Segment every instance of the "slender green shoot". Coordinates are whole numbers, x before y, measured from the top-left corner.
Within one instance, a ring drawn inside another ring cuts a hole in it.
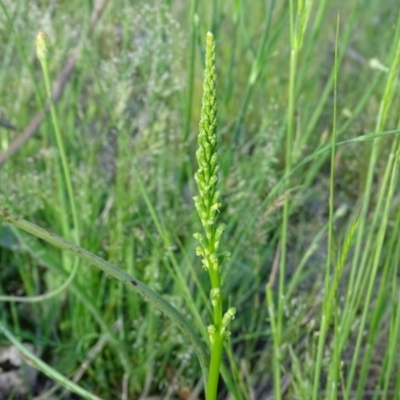
[[[331,285],[331,265],[333,258],[332,252],[334,240],[333,224],[334,222],[334,193],[335,171],[336,142],[337,132],[337,97],[338,63],[339,24],[340,20],[338,15],[336,29],[335,52],[334,81],[333,125],[331,139],[331,163],[329,197],[329,222],[328,237],[324,287],[324,291],[327,295],[324,296],[323,312],[321,320],[318,342],[317,357],[314,375],[313,390],[313,400],[317,400],[320,383],[320,374],[322,366],[323,354],[327,331],[330,323],[331,316],[336,294],[336,289],[335,285]],[[341,275],[341,271],[335,271],[334,280],[339,280]]]
[[[285,173],[286,175],[291,171],[293,162],[293,148],[295,128],[296,75],[299,51],[300,52],[304,41],[304,37],[310,15],[312,2],[311,0],[301,1],[297,1],[297,9],[295,12],[294,0],[290,0],[290,53],[289,74],[288,97],[287,115],[286,116],[287,125],[285,143]],[[279,276],[278,301],[276,328],[276,338],[274,355],[279,358],[274,363],[275,382],[281,382],[281,373],[280,369],[281,357],[280,351],[282,343],[283,320],[285,303],[285,289],[286,269],[287,247],[288,240],[287,236],[290,206],[289,197],[285,195],[282,214],[282,228],[281,232]],[[280,384],[279,387],[275,386],[275,395],[278,400],[282,398]],[[289,178],[285,183],[287,191],[290,187]]]
[[[66,152],[55,105],[52,96],[50,76],[48,65],[49,52],[46,34],[42,30],[37,34],[36,41],[36,48],[37,54],[42,70],[46,93],[47,101],[49,105],[54,134],[58,150],[62,168],[62,173],[57,159],[56,163],[58,196],[61,208],[60,219],[62,229],[63,237],[71,239],[78,245],[80,245],[80,227],[74,191],[72,183],[70,169],[68,163]],[[64,290],[75,277],[78,270],[79,264],[78,259],[74,259],[72,268],[71,265],[71,259],[63,254],[63,260],[65,268],[71,272],[70,276],[68,280],[51,292],[45,295],[44,299],[50,298]],[[68,219],[70,213],[72,216],[73,229]],[[38,301],[42,297],[32,299]],[[67,197],[69,205],[65,202]]]
[[[215,56],[215,45],[213,33],[207,32],[205,75],[204,79],[202,105],[198,139],[199,148],[196,153],[199,168],[195,174],[195,178],[199,192],[199,196],[194,197],[195,206],[199,215],[205,234],[197,233],[193,235],[200,243],[196,251],[197,255],[202,257],[203,268],[208,272],[211,285],[210,297],[213,309],[213,324],[208,326],[211,354],[209,377],[206,390],[207,400],[213,400],[217,398],[217,394],[221,361],[224,339],[230,335],[227,329],[229,321],[234,318],[236,309],[232,307],[223,315],[223,306],[221,276],[221,264],[228,254],[219,252],[220,239],[225,228],[224,224],[218,223],[217,216],[221,206],[220,199],[220,193],[217,187],[219,166],[217,150],[217,108],[216,85]]]

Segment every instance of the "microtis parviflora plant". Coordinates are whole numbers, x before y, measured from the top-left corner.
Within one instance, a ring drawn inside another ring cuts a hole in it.
[[[229,321],[235,317],[236,309],[232,307],[223,314],[223,306],[221,286],[221,266],[224,259],[230,255],[226,252],[219,252],[220,239],[226,225],[218,222],[218,214],[221,206],[220,199],[220,193],[217,188],[219,167],[217,149],[217,108],[216,85],[215,56],[215,43],[213,34],[208,31],[206,45],[206,56],[201,115],[199,127],[198,142],[199,147],[196,153],[199,168],[195,175],[195,179],[199,192],[199,196],[194,197],[194,202],[204,230],[203,234],[197,233],[193,235],[199,242],[196,252],[202,259],[203,266],[209,275],[211,286],[210,296],[213,312],[213,324],[208,326],[210,353],[209,367],[206,385],[206,392],[207,400],[213,400],[217,398],[218,382],[224,341],[229,335],[227,328]],[[44,36],[39,34],[37,47],[39,59],[45,60],[46,44]]]
[[[208,272],[211,285],[210,295],[213,312],[213,324],[208,326],[208,330],[211,354],[207,387],[207,400],[216,399],[223,345],[224,340],[229,336],[228,323],[235,317],[236,308],[229,308],[224,314],[221,284],[221,265],[223,261],[230,254],[225,252],[219,253],[220,239],[226,225],[218,222],[218,214],[221,206],[220,199],[220,193],[217,186],[219,166],[217,150],[218,150],[216,133],[217,127],[217,108],[216,85],[215,56],[215,43],[213,34],[208,31],[207,36],[205,74],[204,78],[201,117],[199,127],[198,143],[199,147],[196,153],[199,168],[195,174],[195,178],[199,192],[199,196],[194,197],[194,202],[203,227],[204,233],[197,233],[193,235],[200,243],[196,250],[197,255],[202,257],[203,268]]]
[[[211,284],[210,297],[213,313],[213,322],[208,328],[210,354],[209,358],[202,342],[192,325],[166,300],[133,276],[79,246],[79,238],[74,238],[76,243],[71,242],[18,217],[13,216],[4,209],[0,207],[0,218],[6,222],[45,241],[89,265],[96,267],[118,280],[131,290],[141,295],[178,325],[193,346],[198,356],[204,379],[207,400],[216,400],[224,341],[229,336],[228,325],[235,315],[236,309],[231,307],[224,314],[221,281],[221,266],[228,253],[219,251],[220,240],[225,226],[217,221],[220,207],[220,193],[217,186],[219,166],[217,150],[216,123],[217,117],[215,55],[215,44],[213,34],[207,33],[206,61],[201,114],[198,141],[199,147],[196,154],[199,168],[194,176],[200,193],[193,199],[203,227],[203,233],[193,234],[199,242],[196,252],[201,257],[204,269],[208,272]],[[28,351],[16,336],[0,320],[0,330],[24,355],[26,360],[54,380],[71,391],[89,399],[100,399],[76,384]],[[74,224],[77,228],[77,215],[69,172],[56,114],[51,98],[50,83],[47,66],[47,45],[44,33],[40,32],[37,38],[37,53],[42,65],[61,157],[63,164]],[[108,327],[96,313],[98,322],[104,330],[108,332]],[[77,268],[77,263],[68,280],[68,284],[74,279]],[[66,210],[64,218],[69,214]]]

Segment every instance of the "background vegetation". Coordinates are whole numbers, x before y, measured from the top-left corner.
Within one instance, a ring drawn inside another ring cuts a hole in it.
[[[40,29],[45,31],[52,46],[49,62],[53,82],[71,57],[73,49],[81,45],[79,59],[56,107],[71,176],[78,221],[68,207],[51,117],[47,114],[35,135],[0,166],[0,207],[75,242],[137,277],[169,301],[206,337],[204,326],[210,319],[208,278],[196,256],[194,235],[201,227],[191,198],[196,194],[194,178],[206,31],[216,35],[220,173],[223,203],[220,218],[227,226],[221,247],[233,253],[223,270],[226,305],[238,309],[225,355],[220,392],[220,399],[323,399],[327,398],[394,399],[400,391],[399,344],[400,313],[398,271],[400,250],[399,227],[398,132],[383,136],[363,136],[399,129],[399,96],[400,28],[397,1],[280,1],[114,0],[108,4],[91,32],[89,27],[94,1],[0,1],[0,152],[4,154],[44,104],[45,87],[33,40]],[[0,236],[0,320],[21,342],[33,345],[35,353],[62,374],[103,399],[203,398],[201,372],[195,353],[177,327],[146,302],[115,281],[81,262],[71,280],[76,260],[42,242],[3,223]],[[50,391],[54,398],[74,398],[40,374],[23,398]],[[8,296],[28,297],[53,294],[26,304]],[[348,141],[345,145],[330,148],[330,143]],[[0,347],[10,343],[0,335]]]

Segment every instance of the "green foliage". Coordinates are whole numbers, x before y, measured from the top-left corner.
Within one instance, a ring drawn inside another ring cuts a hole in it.
[[[394,1],[290,1],[219,1],[141,0],[132,5],[122,0],[110,1],[89,37],[90,8],[97,2],[56,1],[40,2],[0,0],[0,123],[0,155],[5,152],[48,98],[33,40],[40,29],[46,32],[51,48],[47,62],[52,84],[77,46],[81,48],[78,63],[55,110],[66,157],[62,168],[54,121],[48,114],[34,136],[0,168],[0,207],[74,242],[143,282],[171,304],[200,336],[199,341],[212,347],[206,325],[210,320],[212,336],[221,331],[225,311],[234,305],[238,310],[221,362],[218,398],[296,398],[349,399],[353,394],[360,399],[372,392],[374,397],[390,399],[400,388],[398,372],[400,319],[398,270],[400,217],[398,202],[398,85],[399,41],[398,4]],[[75,259],[35,238],[6,226],[0,235],[0,323],[20,342],[31,342],[48,365],[95,396],[110,399],[125,397],[203,398],[205,388],[196,353],[181,330],[150,303],[99,271],[80,265],[78,280],[72,273]],[[204,259],[208,272],[200,269],[195,247]],[[199,170],[195,187],[196,149],[200,146]],[[199,231],[199,214],[203,228],[199,242],[191,233]],[[202,71],[206,68],[208,83],[203,92]],[[64,174],[67,169],[70,173],[71,197]],[[207,37],[207,30],[215,34],[216,48]],[[215,111],[215,89],[218,93],[218,126]],[[33,303],[18,303],[17,298],[36,299]],[[196,143],[198,120],[202,119],[199,139]],[[74,218],[70,198],[75,200],[76,214]],[[229,258],[222,257],[224,248],[232,253]],[[337,38],[337,10],[341,12]],[[0,344],[11,341],[1,335]],[[75,375],[85,365],[84,374]]]

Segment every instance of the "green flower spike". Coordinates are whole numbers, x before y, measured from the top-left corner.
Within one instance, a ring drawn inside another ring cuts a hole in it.
[[[229,335],[227,328],[229,322],[234,316],[236,309],[230,308],[223,317],[221,279],[221,263],[230,254],[226,252],[218,253],[220,240],[225,227],[223,223],[218,223],[217,218],[221,206],[220,193],[217,188],[219,167],[217,149],[217,106],[215,60],[215,47],[214,36],[209,32],[207,36],[205,76],[204,78],[201,117],[199,127],[198,143],[199,147],[196,153],[197,160],[199,167],[195,175],[195,179],[199,192],[199,196],[194,197],[194,202],[204,230],[203,234],[197,233],[193,236],[200,242],[195,253],[202,258],[203,267],[209,274],[211,285],[210,297],[213,310],[213,324],[207,327],[211,350],[211,359],[206,392],[207,400],[216,400],[219,377],[219,373],[222,355],[223,342]]]

